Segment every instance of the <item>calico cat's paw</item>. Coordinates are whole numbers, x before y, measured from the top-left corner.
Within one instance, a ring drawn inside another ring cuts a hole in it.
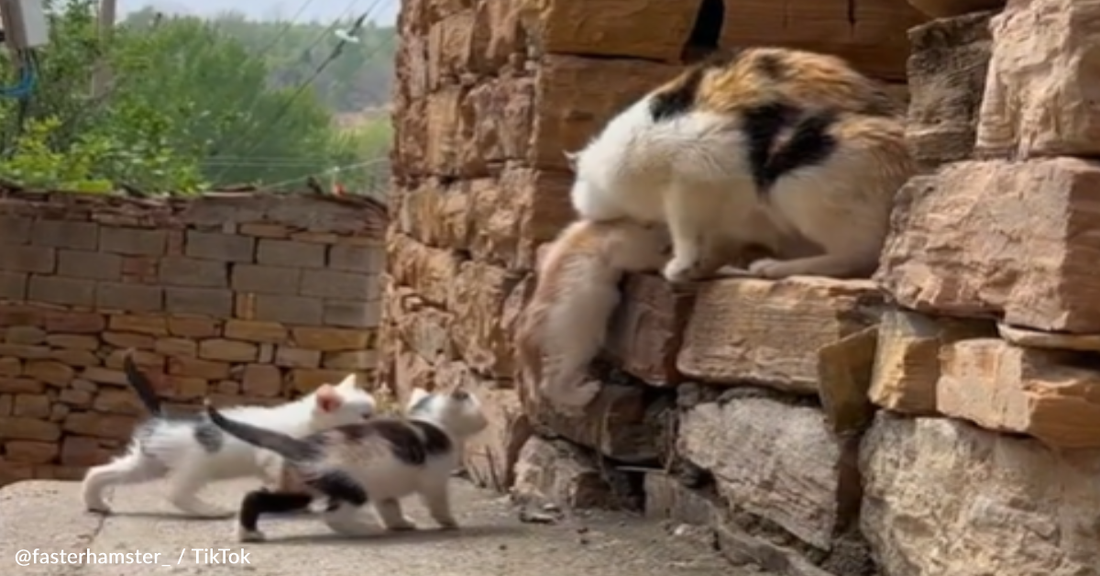
[[[238,539],[240,542],[251,543],[256,543],[265,541],[266,537],[264,533],[258,530],[252,530],[248,529],[243,526],[238,526]]]

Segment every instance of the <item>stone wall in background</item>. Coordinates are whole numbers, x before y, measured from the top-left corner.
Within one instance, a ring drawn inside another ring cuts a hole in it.
[[[354,373],[365,377],[374,373],[384,254],[381,235],[386,225],[385,208],[366,200],[342,200],[310,195],[213,194],[190,200],[145,200],[58,193],[8,193],[0,201],[0,485],[25,478],[79,478],[86,467],[102,462],[120,449],[144,411],[121,371],[122,351],[134,347],[136,363],[149,373],[162,396],[183,407],[196,405],[208,394],[222,404],[278,402]]]

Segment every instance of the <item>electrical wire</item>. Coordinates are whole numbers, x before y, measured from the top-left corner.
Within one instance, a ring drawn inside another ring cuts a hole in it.
[[[323,176],[354,168],[368,167],[374,165],[381,165],[386,163],[390,160],[385,157],[381,157],[362,162],[333,167],[317,172],[308,173],[298,177],[273,183],[263,184],[262,187],[266,189],[271,189],[307,180],[311,177]]]

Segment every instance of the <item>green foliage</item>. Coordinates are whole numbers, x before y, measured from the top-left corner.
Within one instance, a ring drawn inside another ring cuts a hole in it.
[[[52,42],[37,53],[40,77],[36,91],[24,108],[15,99],[0,100],[0,125],[4,126],[0,177],[36,186],[106,193],[122,183],[148,192],[188,193],[228,184],[250,182],[298,189],[307,176],[331,173],[334,166],[360,165],[339,173],[348,190],[360,189],[379,178],[379,174],[363,168],[363,164],[383,165],[390,140],[388,117],[349,131],[337,127],[328,100],[347,100],[349,92],[315,90],[306,77],[292,82],[272,81],[286,71],[270,65],[271,58],[258,50],[246,32],[279,30],[276,24],[230,20],[209,22],[195,18],[158,18],[150,12],[140,13],[117,27],[106,44],[98,38],[93,0],[49,0]],[[105,94],[94,97],[89,92],[92,73],[101,57],[108,65],[111,80]],[[346,53],[331,63],[345,74],[335,87],[355,82],[355,55]],[[319,47],[330,53],[334,40],[316,32]],[[301,29],[320,26],[290,26],[294,34],[305,34]],[[282,47],[285,36],[266,35]]]

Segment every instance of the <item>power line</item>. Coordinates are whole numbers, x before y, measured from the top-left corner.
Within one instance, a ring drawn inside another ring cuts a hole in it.
[[[381,165],[387,163],[389,159],[385,157],[365,161],[333,167],[321,171],[309,173],[295,178],[263,185],[264,188],[274,188],[307,180],[311,177],[322,176],[355,168],[363,168],[375,165]]]

